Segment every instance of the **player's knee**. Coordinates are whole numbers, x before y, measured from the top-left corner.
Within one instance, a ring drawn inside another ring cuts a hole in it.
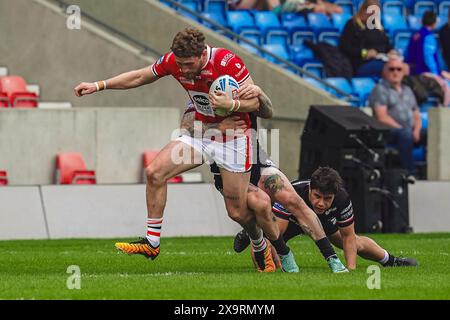
[[[166,182],[163,175],[160,172],[156,166],[150,164],[145,170],[145,173],[147,178],[147,182],[152,185],[158,185],[163,184]]]

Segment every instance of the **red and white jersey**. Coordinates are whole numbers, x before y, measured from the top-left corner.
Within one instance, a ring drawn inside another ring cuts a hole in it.
[[[173,52],[167,53],[151,66],[151,70],[155,76],[160,77],[171,75],[180,83],[187,92],[196,109],[195,119],[203,122],[212,123],[221,122],[225,117],[216,116],[208,98],[210,87],[214,80],[220,76],[225,75],[229,75],[236,79],[240,86],[251,76],[240,57],[228,50],[221,48],[214,48],[207,45],[207,60],[200,73],[194,80],[186,79],[182,74],[175,60]],[[247,124],[247,128],[250,128],[250,121],[248,113],[237,112],[231,115],[240,116]]]

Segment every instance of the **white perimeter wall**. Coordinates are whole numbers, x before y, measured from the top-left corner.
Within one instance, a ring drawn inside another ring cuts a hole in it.
[[[139,185],[55,186],[17,187],[0,187],[0,239],[47,239],[70,238],[109,238],[145,236],[146,224],[145,185]],[[168,186],[168,199],[164,217],[163,237],[182,236],[232,236],[240,229],[239,225],[228,218],[221,195],[214,188],[213,184],[179,184]],[[410,222],[415,232],[450,232],[450,182],[419,182],[410,187]]]

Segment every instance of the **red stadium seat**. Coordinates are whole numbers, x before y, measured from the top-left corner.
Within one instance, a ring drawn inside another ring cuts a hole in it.
[[[143,153],[143,169],[147,168],[159,152],[160,151],[147,151]],[[169,180],[168,179],[168,183],[182,183],[183,181],[182,175],[181,177],[180,175],[174,177]],[[145,180],[145,173],[144,175],[144,182]]]
[[[58,154],[56,158],[56,184],[96,184],[95,171],[91,170],[87,170],[86,166],[84,162],[81,154],[68,152]]]
[[[7,172],[5,171],[0,171],[0,186],[3,186],[8,185]]]
[[[6,93],[0,92],[0,108],[5,108],[9,107],[9,99]]]
[[[39,97],[35,93],[27,91],[27,86],[25,81],[22,77],[18,76],[8,76],[4,77],[0,77],[0,92],[6,94],[9,99],[10,106],[18,108],[33,108],[37,107]]]

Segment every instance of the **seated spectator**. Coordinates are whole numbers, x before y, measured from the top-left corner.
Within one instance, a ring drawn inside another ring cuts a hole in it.
[[[343,11],[341,7],[327,1],[321,0],[278,0],[278,5],[274,5],[274,10],[278,12],[294,12],[303,14],[314,13],[322,13],[327,15],[331,15],[335,13],[342,13]]]
[[[391,55],[395,53],[387,35],[382,27],[379,19],[374,19],[375,25],[368,25],[368,21],[372,14],[367,12],[369,7],[375,5],[379,7],[379,0],[365,0],[357,14],[347,22],[341,35],[339,46],[340,50],[352,61],[353,69],[356,76],[361,77],[371,77],[380,78],[387,55]]]
[[[271,10],[280,5],[279,0],[228,0],[229,5],[231,9],[238,10],[255,10],[266,11]]]
[[[369,105],[373,109],[375,117],[381,122],[392,127],[390,143],[398,149],[402,166],[408,170],[409,175],[417,175],[413,157],[413,145],[426,142],[426,131],[422,129],[421,119],[417,103],[413,91],[407,86],[402,84],[405,70],[405,65],[399,57],[391,57],[389,61],[384,65],[383,72],[383,78],[376,86],[371,93],[369,99]]]
[[[450,69],[450,9],[448,12],[448,23],[440,29],[439,33],[439,37],[443,53],[444,60],[448,68]]]
[[[441,75],[444,67],[439,65],[438,52],[439,48],[438,43],[432,32],[436,28],[437,15],[432,11],[426,11],[423,16],[422,21],[423,27],[412,36],[406,55],[406,62],[409,64],[412,76],[413,75],[421,74],[427,72],[437,75]],[[441,76],[446,77],[447,73],[444,72]]]

